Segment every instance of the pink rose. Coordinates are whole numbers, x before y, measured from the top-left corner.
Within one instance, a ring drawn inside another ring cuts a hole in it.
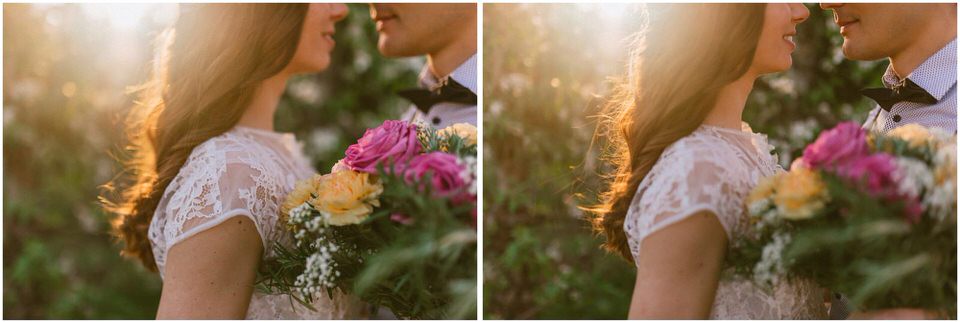
[[[384,162],[389,163],[385,167],[404,162],[419,154],[421,147],[417,134],[417,127],[407,122],[395,120],[387,120],[381,126],[367,130],[357,143],[347,148],[343,161],[346,166],[355,171],[376,174],[377,166]]]
[[[865,189],[869,194],[879,197],[883,197],[890,196],[891,192],[895,192],[897,186],[893,175],[897,168],[893,157],[885,153],[878,153],[876,154],[864,157],[839,165],[835,170],[836,174],[852,183],[856,184]]]
[[[912,223],[919,221],[922,211],[922,207],[919,201],[914,197],[901,194],[897,190],[898,185],[895,180],[894,174],[897,169],[894,157],[885,153],[878,153],[844,163],[836,167],[835,171],[838,176],[859,187],[872,196],[888,200],[904,202],[905,210],[905,218]]]
[[[429,184],[433,191],[434,195],[442,197],[454,197],[457,199],[461,199],[465,193],[464,189],[467,183],[461,176],[461,172],[465,170],[458,162],[457,157],[451,154],[442,152],[432,152],[426,154],[418,155],[411,159],[407,165],[403,167],[403,174],[404,178],[408,183],[419,182],[425,179],[428,172],[431,176]]]
[[[835,127],[820,134],[816,141],[805,148],[802,158],[801,165],[811,169],[829,169],[834,168],[848,162],[854,161],[864,157],[870,152],[867,142],[866,133],[859,125],[854,122],[843,122]]]

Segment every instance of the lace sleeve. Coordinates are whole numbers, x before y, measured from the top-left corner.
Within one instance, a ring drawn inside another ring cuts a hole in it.
[[[211,228],[235,216],[246,216],[254,222],[266,251],[277,221],[279,205],[279,188],[266,165],[241,149],[231,150],[221,147],[212,151],[200,151],[191,157],[181,170],[181,174],[171,184],[167,191],[169,195],[163,207],[163,214],[158,223],[162,231],[164,243],[162,253],[166,253],[172,246],[203,231]]]
[[[701,211],[708,211],[716,215],[727,235],[728,239],[732,238],[740,225],[743,217],[742,195],[751,187],[747,184],[747,176],[742,170],[743,164],[733,151],[712,142],[700,142],[693,140],[681,141],[667,149],[640,185],[630,207],[623,227],[629,239],[632,253],[636,256],[639,252],[640,244],[645,237],[655,232]]]

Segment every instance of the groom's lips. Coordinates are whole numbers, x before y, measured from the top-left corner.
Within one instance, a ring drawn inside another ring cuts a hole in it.
[[[387,24],[391,22],[396,20],[397,16],[395,15],[391,15],[387,16],[378,16],[373,18],[373,19],[376,23],[376,28],[378,32],[381,32],[385,30]]]
[[[840,26],[840,31],[841,35],[846,36],[849,31],[849,28],[854,25],[858,23],[860,21],[857,19],[849,19],[851,20],[846,20],[842,21],[838,20],[837,19],[836,24]]]

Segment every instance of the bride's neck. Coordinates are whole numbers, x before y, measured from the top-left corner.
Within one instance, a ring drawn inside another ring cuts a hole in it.
[[[271,131],[274,129],[274,116],[280,99],[284,91],[288,75],[283,74],[279,74],[263,81],[258,88],[246,110],[239,121],[237,125]]]
[[[746,101],[752,89],[756,76],[748,73],[731,83],[723,87],[719,92],[713,108],[704,120],[703,124],[739,130],[742,128],[742,115]]]

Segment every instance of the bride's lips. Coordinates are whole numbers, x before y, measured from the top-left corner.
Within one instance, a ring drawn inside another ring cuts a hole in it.
[[[793,39],[797,32],[793,31],[791,32],[783,35],[783,37],[782,37],[786,43],[790,46],[791,50],[791,52],[797,47]]]
[[[335,32],[335,30],[330,30],[322,33],[323,38],[329,42],[332,48],[336,43],[333,37]]]
[[[372,18],[376,23],[376,30],[379,32],[383,32],[391,24],[396,21],[397,15],[384,15],[380,16],[376,16]]]

